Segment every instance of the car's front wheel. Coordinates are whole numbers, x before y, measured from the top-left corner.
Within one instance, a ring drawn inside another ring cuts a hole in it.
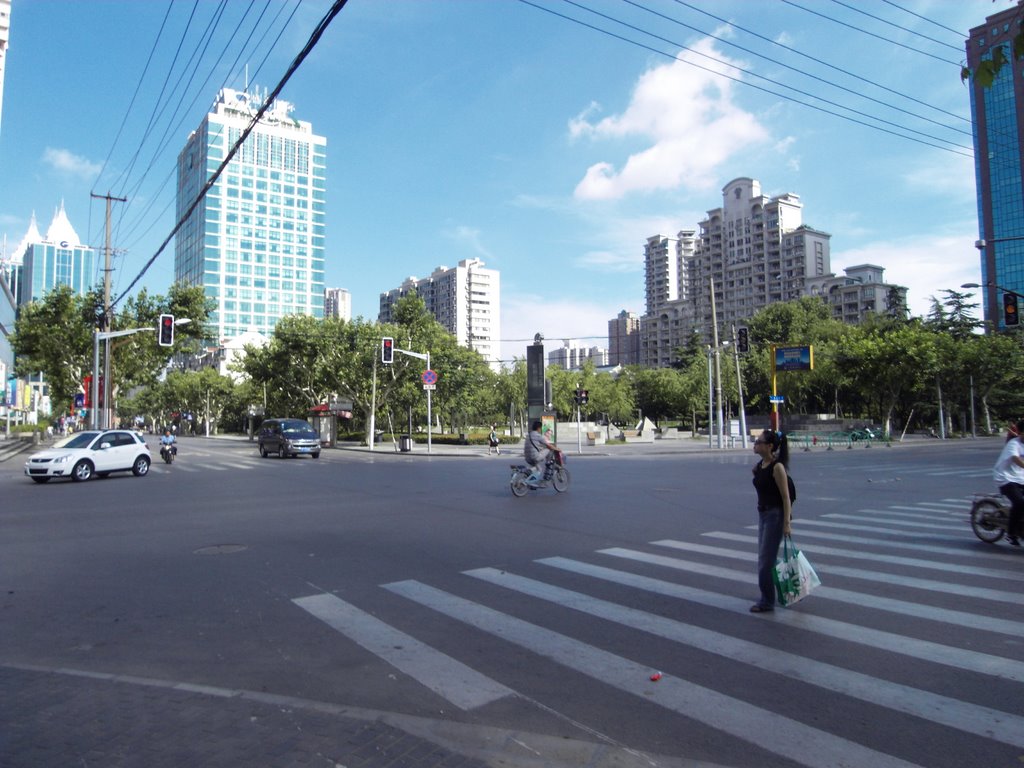
[[[266,458],[270,455],[269,454],[265,447],[261,444],[259,447],[259,451],[262,458]]]
[[[71,474],[72,478],[75,482],[87,481],[92,477],[94,469],[93,465],[88,460],[82,459],[74,467]]]
[[[313,459],[319,459],[320,457],[320,452],[315,452],[311,454]]]
[[[150,466],[150,459],[144,455],[140,455],[135,461],[132,468],[132,471],[134,475],[139,477],[144,476],[148,473]]]

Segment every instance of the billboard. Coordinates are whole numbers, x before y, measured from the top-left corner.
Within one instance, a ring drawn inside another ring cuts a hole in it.
[[[774,347],[774,366],[776,371],[802,371],[813,370],[813,346],[800,346],[796,347]]]

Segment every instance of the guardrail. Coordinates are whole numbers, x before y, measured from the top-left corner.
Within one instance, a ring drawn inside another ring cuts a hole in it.
[[[867,434],[860,430],[842,432],[836,431],[823,433],[813,432],[792,432],[787,435],[791,448],[799,447],[806,451],[822,448],[828,452],[840,448],[851,450],[859,445],[865,448],[871,448],[878,443],[891,448],[891,439],[886,437]]]

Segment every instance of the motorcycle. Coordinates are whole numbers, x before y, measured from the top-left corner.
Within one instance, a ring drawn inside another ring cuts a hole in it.
[[[1002,495],[988,494],[978,494],[971,507],[970,520],[973,532],[981,540],[987,543],[996,543],[1007,534],[1010,508],[1007,500]]]
[[[562,451],[553,451],[547,456],[542,482],[549,482],[556,492],[562,493],[568,489],[570,481],[569,471],[566,467],[566,457]],[[528,479],[532,474],[532,468],[524,464],[510,466],[512,471],[510,486],[512,493],[517,497],[524,497],[531,490],[536,490],[542,486],[529,484]]]
[[[174,446],[168,445],[161,445],[160,452],[161,458],[168,464],[172,464],[176,453]]]

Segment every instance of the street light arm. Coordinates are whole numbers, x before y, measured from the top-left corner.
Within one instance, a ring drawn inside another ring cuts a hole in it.
[[[967,283],[961,284],[960,288],[993,288],[1015,296],[1024,300],[1024,294],[1018,292],[1001,286],[991,282],[987,282],[983,284],[975,283]]]

